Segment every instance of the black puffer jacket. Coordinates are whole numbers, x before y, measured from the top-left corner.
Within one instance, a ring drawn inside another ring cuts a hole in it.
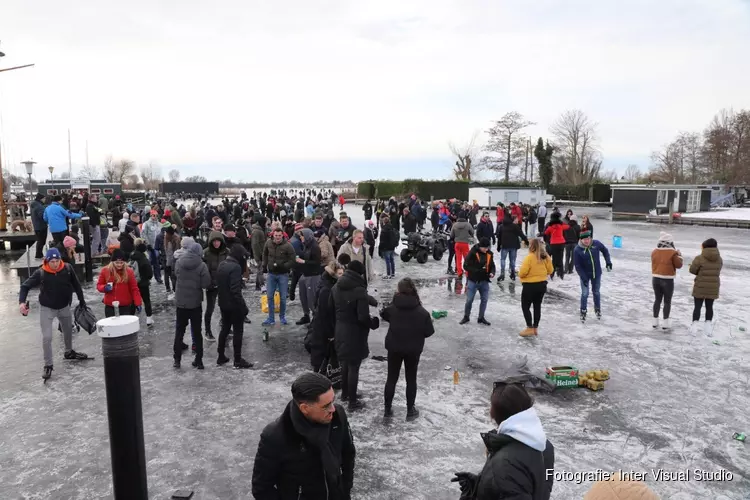
[[[334,337],[336,318],[335,307],[330,299],[331,291],[337,280],[335,276],[331,276],[328,272],[324,272],[321,277],[316,294],[315,313],[312,324],[312,329],[310,337],[310,344],[311,364],[317,368],[321,365],[328,351],[329,345],[329,339]]]
[[[132,253],[130,257],[131,261],[136,263],[138,272],[137,274],[138,284],[141,286],[148,286],[153,276],[153,270],[148,258],[142,250],[145,250],[145,246],[140,249],[136,248]],[[131,265],[133,268],[135,273],[135,266]]]
[[[399,242],[399,233],[390,222],[383,225],[381,229],[380,236],[380,245],[379,247],[381,251],[393,251],[398,246]]]
[[[294,419],[304,418],[292,400],[278,420],[265,427],[261,435],[254,463],[252,481],[252,495],[257,500],[349,500],[353,482],[353,473],[355,462],[355,449],[351,432],[345,410],[336,403],[327,444],[340,465],[340,471],[336,478],[325,473],[320,452],[306,440],[295,425]]]
[[[371,321],[370,322],[369,306],[374,300],[369,297],[366,290],[365,278],[351,270],[346,270],[333,287],[331,293],[331,298],[335,311],[335,348],[340,361],[361,361],[369,356],[368,339]]]
[[[244,317],[249,312],[242,293],[242,279],[243,271],[241,265],[236,258],[230,256],[220,263],[216,273],[216,281],[218,292],[218,302],[220,310],[227,310],[241,313]]]
[[[491,281],[491,275],[495,275],[496,269],[493,257],[493,252],[489,250],[486,253],[480,252],[478,243],[472,247],[464,261],[464,269],[468,274],[468,280],[476,282]]]
[[[417,296],[397,294],[394,297],[393,302],[381,312],[381,316],[384,320],[389,322],[389,328],[385,340],[385,348],[390,352],[402,354],[421,354],[424,348],[425,339],[434,334],[434,326],[430,314],[421,304]]]
[[[211,231],[209,235],[208,243],[207,247],[203,250],[203,259],[207,265],[211,278],[211,289],[215,289],[217,285],[216,279],[216,275],[220,264],[228,257],[229,253],[225,243],[225,239],[223,234],[217,231]],[[221,242],[221,244],[218,249],[213,247],[213,242],[217,240]]]
[[[308,228],[304,228],[302,231],[304,238],[304,242],[301,242],[302,248],[300,256],[305,262],[297,265],[303,276],[307,277],[320,275],[322,271],[321,260],[322,262],[321,251],[318,242],[315,238],[313,232]]]
[[[64,264],[56,272],[51,270],[47,264],[46,264],[34,271],[27,280],[23,282],[20,288],[19,299],[19,303],[25,302],[31,289],[40,287],[39,304],[46,307],[57,310],[65,308],[69,306],[74,292],[76,294],[80,303],[85,303],[81,286],[72,266],[68,264]]]
[[[521,241],[528,243],[528,238],[524,235],[520,226],[514,223],[510,217],[506,216],[501,224],[498,225],[497,234],[499,246],[503,249],[520,249],[521,245]]]
[[[564,231],[564,236],[567,244],[577,244],[579,240],[579,236],[581,231],[581,229],[576,220],[567,222],[570,228]]]
[[[406,234],[412,233],[417,231],[418,219],[413,213],[409,212],[403,216],[403,220],[402,224],[405,235]]]
[[[495,240],[495,234],[493,230],[493,226],[491,220],[487,219],[488,220],[480,220],[475,229],[475,233],[477,240],[484,238],[490,239],[494,244]]]

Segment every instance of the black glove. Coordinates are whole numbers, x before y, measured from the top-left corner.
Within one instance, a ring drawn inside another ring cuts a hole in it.
[[[609,263],[607,263],[606,266],[607,271],[612,271],[612,267],[613,267],[611,262]]]
[[[471,493],[475,490],[478,480],[478,475],[472,473],[466,472],[459,472],[455,473],[455,477],[451,479],[451,482],[458,482],[460,486],[462,497],[471,498]]]
[[[370,330],[374,330],[378,329],[380,325],[380,321],[378,317],[376,316],[371,316],[370,319]]]

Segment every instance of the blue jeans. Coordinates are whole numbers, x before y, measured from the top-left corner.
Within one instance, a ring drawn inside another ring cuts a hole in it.
[[[477,290],[480,294],[480,301],[479,318],[484,318],[488,301],[489,289],[489,282],[487,281],[477,282],[469,280],[467,283],[467,294],[465,306],[464,317],[470,317],[472,306]]]
[[[280,318],[285,318],[287,294],[288,294],[288,290],[289,274],[278,274],[268,273],[267,278],[267,289],[268,307],[269,311],[268,318],[271,321],[275,321],[275,316],[274,312],[275,308],[274,303],[274,296],[276,291],[278,291],[280,295]]]
[[[511,272],[515,273],[515,268],[517,252],[517,249],[509,249],[501,248],[501,275],[505,275],[505,265],[506,257],[509,257],[509,268]]]
[[[159,251],[154,249],[149,251],[149,260],[152,266],[154,278],[155,278],[157,282],[161,281],[161,271],[159,257]]]
[[[395,271],[394,250],[388,251],[382,251],[382,256],[385,261],[386,265],[386,272],[388,276],[395,275]]]
[[[593,297],[595,310],[600,310],[600,290],[601,276],[598,276],[590,280],[586,277],[580,277],[581,291],[581,311],[587,311],[587,304],[589,293],[589,281],[591,281],[593,292]]]

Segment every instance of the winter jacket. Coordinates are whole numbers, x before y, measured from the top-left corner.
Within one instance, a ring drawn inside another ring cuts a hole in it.
[[[334,336],[336,320],[336,314],[334,304],[330,299],[331,291],[337,280],[337,277],[331,275],[327,272],[324,272],[321,277],[318,288],[316,291],[315,312],[312,323],[312,328],[309,345],[311,350],[311,365],[318,368],[322,363],[328,351],[329,343]]]
[[[579,240],[579,237],[581,230],[576,220],[568,222],[568,229],[564,230],[564,236],[566,244],[577,244]]]
[[[178,231],[182,230],[183,224],[182,222],[182,218],[179,213],[175,210],[173,210],[170,215],[170,219],[169,219],[172,225],[175,226]],[[226,224],[226,220],[224,220],[224,224]]]
[[[365,216],[365,220],[367,220],[371,219],[373,213],[373,209],[371,204],[369,202],[365,202],[363,206],[364,216]]]
[[[550,256],[545,254],[544,258],[541,261],[537,259],[536,255],[530,252],[524,259],[521,265],[518,275],[522,283],[537,283],[547,281],[548,276],[553,275],[553,266]]]
[[[198,243],[193,243],[187,250],[175,263],[175,274],[177,279],[175,290],[175,304],[177,308],[188,309],[193,309],[201,307],[203,299],[203,289],[208,288],[211,284],[211,277],[207,265],[202,259],[202,249]]]
[[[518,205],[514,205],[514,206],[510,208],[511,214],[511,220],[518,218],[517,219],[519,223],[523,220],[523,212],[522,208]]]
[[[451,233],[451,238],[457,243],[470,243],[475,236],[474,229],[465,218],[459,218],[457,222],[452,226]]]
[[[477,283],[491,280],[490,276],[495,274],[496,269],[493,257],[493,252],[489,249],[485,254],[479,250],[479,244],[475,244],[471,249],[464,260],[464,269],[468,274],[468,280],[473,281]]]
[[[296,254],[291,244],[287,241],[283,241],[279,244],[274,243],[273,238],[269,238],[264,247],[262,255],[263,269],[272,274],[287,274],[295,264],[296,260]]]
[[[521,249],[521,241],[528,243],[528,240],[521,228],[518,224],[513,223],[510,217],[505,217],[502,223],[498,224],[497,235],[499,246],[503,249]]]
[[[43,218],[48,224],[50,232],[55,233],[69,230],[68,229],[67,219],[77,219],[81,218],[81,214],[71,212],[67,210],[57,202],[52,202],[44,211]]]
[[[126,261],[129,261],[131,255],[134,250],[134,239],[130,235],[125,232],[123,232],[118,236],[118,240],[120,244],[120,249],[124,252]]]
[[[372,281],[373,277],[372,263],[372,259],[369,254],[369,247],[364,243],[358,252],[355,252],[351,241],[347,241],[339,250],[338,255],[345,254],[349,255],[352,261],[356,260],[362,262],[366,269],[365,278],[366,284]]]
[[[320,275],[323,269],[321,264],[322,260],[321,251],[317,241],[314,236],[312,231],[308,228],[301,229],[301,231],[305,240],[302,244],[303,248],[299,257],[305,261],[303,264],[298,264],[300,271],[303,276],[316,276]]]
[[[405,234],[416,233],[417,229],[418,220],[414,213],[409,212],[403,217],[402,226]]]
[[[336,241],[340,244],[344,243],[351,239],[354,233],[357,229],[350,221],[348,225],[345,229],[340,223],[339,226],[338,231],[336,235]]]
[[[485,220],[483,219],[479,221],[476,227],[475,232],[477,240],[484,238],[489,238],[494,245],[496,238],[492,223],[489,219]]]
[[[607,266],[611,266],[610,254],[607,248],[599,240],[593,240],[590,246],[586,248],[580,241],[574,251],[574,263],[576,271],[581,279],[588,280],[599,278],[602,273],[600,259],[600,255],[603,254]]]
[[[353,474],[355,462],[355,448],[347,417],[343,407],[336,404],[331,423],[325,426],[309,423],[293,400],[287,406],[280,418],[265,427],[261,435],[253,466],[252,483],[252,495],[257,500],[303,500],[307,499],[348,500],[353,484]],[[320,449],[325,449],[333,453],[330,462],[339,465],[335,470],[326,471]],[[310,444],[327,437],[325,443]]]
[[[101,211],[95,203],[89,202],[86,206],[85,213],[89,218],[89,225],[92,227],[97,227],[101,226]]]
[[[566,244],[566,239],[564,233],[570,226],[567,224],[565,224],[558,219],[554,219],[550,222],[545,230],[544,234],[550,237],[550,244],[554,245],[557,244]]]
[[[263,258],[263,252],[266,242],[267,237],[266,234],[265,229],[261,227],[258,223],[252,224],[251,241],[251,246],[254,259],[259,263],[261,263]]]
[[[681,268],[683,265],[683,257],[672,247],[666,246],[668,247],[660,247],[653,250],[651,255],[652,275],[653,277],[665,279],[673,279],[676,275],[676,270]]]
[[[334,250],[331,244],[327,234],[323,234],[318,240],[318,244],[320,249],[321,257],[321,266],[324,267],[328,266],[330,263],[334,262],[336,258]]]
[[[156,221],[150,219],[142,225],[141,238],[145,240],[147,245],[152,247],[152,248],[156,246],[156,240],[160,237],[162,229],[162,225],[158,220]]]
[[[45,206],[39,201],[35,200],[30,203],[30,211],[33,227],[35,231],[47,231],[48,227],[47,223],[44,218]]]
[[[220,310],[238,312],[244,317],[249,311],[242,293],[242,279],[243,271],[241,265],[238,260],[231,256],[229,256],[219,264],[216,274],[216,281],[218,296],[218,302]]]
[[[377,228],[365,227],[363,232],[365,241],[370,248],[374,248],[376,244],[377,232]]]
[[[497,429],[481,435],[487,450],[487,460],[476,484],[476,500],[520,499],[533,500],[546,500],[550,498],[554,477],[545,473],[549,469],[554,469],[554,447],[547,439],[534,407],[506,418]]]
[[[696,275],[692,292],[692,296],[696,298],[711,299],[718,299],[720,288],[720,274],[723,264],[718,248],[704,248],[699,256],[694,259],[691,264],[689,270],[690,273]]]
[[[112,306],[114,301],[118,301],[120,307],[129,305],[142,306],[142,301],[136,278],[133,269],[126,267],[127,281],[118,283],[114,277],[110,277],[109,267],[104,267],[99,276],[97,283],[97,290],[104,294],[103,299],[103,303],[107,306]],[[110,293],[105,291],[105,287],[110,281],[113,285],[113,289]]]
[[[607,480],[597,481],[585,495],[582,500],[658,500],[661,498],[653,492],[644,482],[636,481],[623,480],[621,474],[615,474]]]
[[[144,253],[137,250],[134,250],[131,255],[129,265],[133,270],[137,283],[141,286],[148,286],[153,276],[153,270],[148,257]]]
[[[216,276],[220,264],[228,257],[229,253],[224,240],[224,235],[216,231],[212,231],[209,235],[208,243],[207,247],[203,250],[203,259],[208,268],[211,279],[211,284],[209,288],[213,289],[217,287]],[[218,240],[222,243],[218,249],[213,247],[213,242]]]
[[[181,240],[180,236],[175,233],[171,238],[166,232],[164,235],[164,244],[163,248],[164,250],[166,267],[174,268],[174,253],[181,248]]]
[[[380,236],[380,251],[392,251],[396,249],[399,244],[399,234],[390,222],[383,225],[381,229]]]
[[[84,304],[85,302],[81,286],[74,269],[70,264],[63,264],[55,272],[46,263],[41,267],[35,270],[21,285],[19,295],[19,304],[26,302],[29,291],[40,286],[39,305],[57,310],[66,308],[70,305],[73,293],[77,296],[79,303]]]
[[[417,296],[410,295],[404,295],[396,293],[391,304],[379,313],[384,320],[390,323],[385,339],[385,348],[390,352],[407,355],[420,355],[424,349],[425,339],[434,334],[434,326],[430,314],[421,304]]]
[[[366,290],[366,284],[364,278],[353,271],[347,269],[333,287],[331,293],[331,298],[335,311],[335,347],[340,361],[361,361],[369,356],[368,338],[371,324],[369,310],[369,306],[371,302]]]

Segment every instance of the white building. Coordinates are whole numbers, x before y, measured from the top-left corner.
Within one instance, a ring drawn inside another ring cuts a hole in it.
[[[498,202],[502,203],[507,206],[512,202],[532,205],[536,205],[546,201],[546,190],[540,187],[490,186],[471,186],[469,189],[469,202],[476,200],[480,207],[486,208],[495,207]]]

